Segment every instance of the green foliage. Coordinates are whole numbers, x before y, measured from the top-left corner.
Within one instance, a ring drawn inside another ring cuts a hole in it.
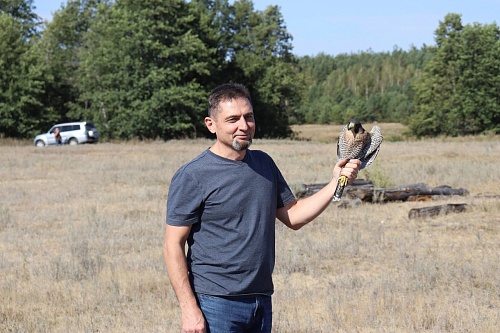
[[[50,74],[46,80],[46,89],[47,99],[45,104],[57,112],[58,121],[87,120],[93,119],[84,117],[80,119],[80,114],[74,111],[77,107],[80,94],[78,87],[80,79],[78,72],[81,64],[81,54],[86,45],[83,38],[92,24],[98,6],[106,1],[92,0],[73,0],[67,2],[66,6],[55,12],[53,18],[44,31],[40,43],[43,54],[43,60]]]
[[[220,84],[231,81],[244,83],[251,91],[257,122],[257,137],[287,137],[291,135],[289,124],[312,123],[344,123],[354,116],[365,122],[400,122],[408,124],[416,136],[500,133],[500,46],[498,25],[462,25],[460,15],[448,14],[436,30],[436,46],[404,51],[396,47],[392,52],[375,53],[371,51],[333,56],[322,54],[297,58],[292,53],[292,37],[287,30],[283,16],[276,5],[257,12],[251,0],[168,0],[164,1],[102,0],[73,0],[65,2],[45,28],[34,13],[32,0],[5,0],[0,3],[0,136],[29,137],[57,122],[76,120],[94,121],[105,138],[123,138],[165,139],[210,136],[204,125],[207,97],[211,89]]]
[[[381,168],[376,165],[374,165],[370,167],[370,168],[362,170],[361,178],[362,177],[366,178],[370,180],[371,180],[376,188],[387,188],[395,186],[394,182],[390,179],[389,175]]]
[[[286,29],[283,18],[277,6],[271,6],[264,11],[254,11],[252,1],[243,0],[230,3],[226,0],[170,0],[159,3],[155,1],[109,0],[73,0],[65,3],[43,30],[36,30],[40,23],[32,11],[33,0],[9,0],[0,3],[0,28],[0,75],[2,88],[0,98],[0,134],[26,138],[56,122],[74,120],[94,121],[99,127],[103,138],[159,138],[166,139],[209,135],[203,123],[206,112],[206,101],[209,91],[218,84],[230,81],[243,82],[252,92],[259,126],[258,137],[284,137],[289,135],[289,119],[299,101],[303,85],[297,63],[291,52],[291,37]]]
[[[42,102],[44,94],[44,80],[46,72],[44,66],[40,63],[41,55],[37,46],[37,36],[32,34],[31,30],[27,26],[35,27],[36,23],[32,20],[30,24],[29,17],[34,19],[35,15],[30,15],[29,8],[21,6],[25,10],[19,18],[1,8],[0,15],[0,136],[21,137],[30,136],[37,132],[39,127],[47,121],[56,119],[50,109],[45,107]],[[12,11],[17,15],[20,11]]]
[[[91,29],[85,36],[85,49],[81,51],[81,64],[78,71],[79,76],[78,87],[81,93],[75,114],[91,119],[100,126],[104,137],[132,138],[130,137],[168,139],[177,137],[194,136],[203,117],[201,111],[204,104],[204,91],[196,78],[210,75],[209,66],[213,50],[208,49],[194,32],[193,19],[188,5],[183,0],[170,0],[162,8],[151,2],[120,1],[108,6],[100,6]]]
[[[412,131],[418,136],[450,135],[454,136],[492,132],[500,133],[500,96],[498,92],[500,81],[500,29],[496,24],[484,25],[477,24],[462,26],[460,14],[448,14],[436,31],[436,40],[435,57],[427,64],[422,75],[415,84],[417,99],[416,113],[411,117],[409,125]]]
[[[264,12],[254,12],[251,1],[235,1],[232,11],[235,20],[229,25],[234,27],[234,35],[228,47],[228,56],[227,69],[237,68],[240,69],[229,74],[230,78],[246,84],[251,92],[258,125],[257,137],[286,137],[292,134],[288,126],[293,107],[299,103],[302,86],[297,63],[291,53],[291,37],[286,30],[282,16],[277,6],[269,6]]]
[[[350,117],[357,117],[363,121],[400,122],[408,124],[415,136],[463,135],[493,132],[500,133],[500,96],[497,91],[500,81],[500,30],[496,24],[484,25],[476,24],[463,26],[459,14],[448,14],[436,31],[436,47],[425,46],[420,50],[413,47],[407,52],[396,48],[390,53],[363,52],[355,54],[342,54],[334,57],[323,54],[313,57],[304,57],[299,60],[308,88],[305,92],[303,101],[293,117],[297,122],[316,123],[345,123]]]
[[[299,60],[309,87],[295,118],[302,122],[313,123],[344,123],[350,118],[354,116],[364,121],[393,122],[405,122],[413,109],[413,97],[412,82],[421,74],[422,68],[429,56],[429,50],[425,47],[419,50],[414,47],[407,52],[396,48],[390,53],[381,53],[363,52],[355,54],[342,54],[335,57],[321,54],[315,57],[304,57]]]
[[[40,21],[38,17],[34,12],[33,0],[2,0],[0,3],[0,14],[6,14],[13,18],[19,25],[20,33],[23,39],[26,40],[37,34],[36,28],[40,25]]]

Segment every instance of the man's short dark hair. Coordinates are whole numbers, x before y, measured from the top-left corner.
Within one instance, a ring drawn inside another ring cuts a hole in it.
[[[252,101],[250,94],[248,90],[244,85],[237,83],[227,83],[219,86],[213,89],[210,94],[208,101],[208,116],[211,117],[215,116],[220,110],[220,104],[227,101],[240,98],[246,98],[249,102],[253,109]]]

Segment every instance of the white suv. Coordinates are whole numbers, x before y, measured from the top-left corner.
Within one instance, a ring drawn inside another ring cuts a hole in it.
[[[47,133],[37,135],[34,140],[34,144],[39,147],[42,147],[48,145],[55,145],[57,144],[54,133],[55,129],[58,128],[62,139],[62,144],[66,144],[75,145],[85,143],[97,143],[99,138],[98,130],[93,123],[87,122],[74,122],[70,123],[55,124]]]

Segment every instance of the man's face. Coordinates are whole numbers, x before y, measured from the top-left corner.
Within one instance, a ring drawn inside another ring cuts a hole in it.
[[[232,99],[234,100],[226,101],[221,103],[219,112],[212,118],[208,116],[205,120],[208,129],[217,136],[217,140],[226,147],[231,147],[235,150],[240,151],[246,150],[250,145],[255,133],[255,122],[252,108],[250,102],[245,98]]]

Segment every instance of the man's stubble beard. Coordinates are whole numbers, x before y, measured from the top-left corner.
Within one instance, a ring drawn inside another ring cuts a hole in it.
[[[232,142],[232,147],[237,151],[242,151],[247,149],[251,146],[252,142],[252,138],[251,138],[247,141],[240,142],[235,139]]]

